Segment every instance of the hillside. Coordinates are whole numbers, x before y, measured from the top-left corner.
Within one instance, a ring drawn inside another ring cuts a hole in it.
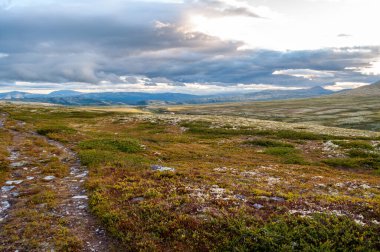
[[[248,102],[200,105],[167,106],[151,107],[150,110],[154,111],[158,110],[172,112],[180,114],[207,115],[222,115],[239,116],[249,118],[271,120],[286,122],[299,122],[347,128],[365,129],[367,130],[380,131],[380,104],[379,100],[380,94],[379,82],[375,84],[339,93],[316,98],[291,100],[256,102]]]
[[[265,91],[234,94],[210,95],[195,95],[179,93],[155,93],[133,92],[111,92],[89,93],[82,93],[70,90],[55,91],[48,94],[34,94],[22,92],[16,92],[0,93],[0,100],[50,103],[57,104],[75,106],[88,106],[123,105],[140,105],[163,104],[192,104],[215,103],[253,101],[289,99],[315,97],[331,94],[332,92],[321,87],[314,87],[309,89],[289,90],[271,90]]]
[[[343,92],[335,94],[334,94],[331,96],[338,97],[380,97],[380,81],[370,85],[361,87]]]

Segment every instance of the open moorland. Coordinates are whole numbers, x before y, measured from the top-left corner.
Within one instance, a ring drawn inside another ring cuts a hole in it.
[[[7,251],[155,251],[380,251],[380,132],[330,127],[307,123],[289,123],[229,116],[162,114],[141,112],[137,109],[75,108],[19,104],[1,104],[0,182],[2,186],[0,212],[0,251]],[[216,107],[197,106],[197,112],[203,110],[211,114]],[[285,101],[293,105],[296,110],[298,101]],[[268,108],[264,103],[260,103],[261,109]]]
[[[380,131],[380,109],[379,96],[364,97],[329,96],[318,98],[260,102],[238,103],[197,105],[185,105],[151,108],[155,111],[164,111],[184,114],[207,115],[227,115],[286,122],[298,122],[347,128],[351,128]]]

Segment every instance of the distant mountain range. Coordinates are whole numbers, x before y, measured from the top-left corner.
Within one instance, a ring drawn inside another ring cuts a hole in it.
[[[23,92],[16,92],[0,93],[0,100],[35,102],[40,102],[74,106],[77,105],[85,106],[114,105],[138,105],[161,104],[189,104],[212,103],[231,102],[254,101],[277,100],[286,99],[303,98],[316,97],[334,93],[321,87],[314,87],[309,89],[289,90],[275,90],[235,94],[211,95],[194,95],[179,93],[154,93],[132,92],[113,92],[91,93],[85,93],[69,90],[63,90],[57,91],[47,94],[34,94]]]

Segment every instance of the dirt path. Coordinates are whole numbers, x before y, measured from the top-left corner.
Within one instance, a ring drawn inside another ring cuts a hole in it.
[[[113,251],[113,244],[95,219],[88,211],[88,199],[83,185],[88,175],[86,167],[81,166],[78,158],[75,153],[58,142],[48,139],[33,132],[10,130],[13,138],[12,144],[9,148],[10,155],[9,159],[11,170],[10,180],[1,185],[0,196],[0,251],[56,251],[63,250],[86,251]],[[0,127],[6,127],[6,116],[1,114]],[[10,235],[16,235],[18,239],[11,240]],[[22,123],[18,122],[18,126],[22,128]]]

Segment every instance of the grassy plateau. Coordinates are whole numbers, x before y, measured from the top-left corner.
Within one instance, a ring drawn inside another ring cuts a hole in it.
[[[338,128],[346,123],[335,118],[338,108],[335,112],[322,109],[315,111],[308,110],[309,104],[300,111],[299,101],[284,101],[289,112],[271,107],[271,103],[259,103],[241,110],[233,106],[221,105],[214,106],[170,107],[159,113],[157,107],[142,111],[138,109],[74,108],[5,104],[0,104],[0,113],[6,114],[10,120],[24,123],[20,130],[33,132],[59,142],[77,153],[82,165],[88,168],[89,174],[85,184],[89,198],[88,202],[91,212],[102,224],[110,236],[118,242],[120,251],[380,251],[380,133],[369,129],[378,129],[379,114],[372,110],[370,115],[359,115],[357,111],[344,111],[373,121],[369,123],[353,124],[356,129]],[[8,172],[7,147],[12,145],[10,132],[0,128],[0,181],[4,181]],[[81,251],[81,245],[65,234],[51,231],[51,235],[59,241],[56,250],[65,251]],[[59,177],[66,177],[67,169],[52,158],[41,172]],[[47,191],[37,197],[30,204],[42,201],[54,208],[54,200],[48,200],[54,192]],[[323,119],[317,123],[309,123],[317,120],[316,113],[323,113]],[[47,222],[34,221],[42,230]],[[239,117],[229,116],[240,110]],[[28,239],[27,235],[22,236],[18,239]],[[216,117],[210,114],[225,114]],[[165,112],[184,113],[179,115]]]

